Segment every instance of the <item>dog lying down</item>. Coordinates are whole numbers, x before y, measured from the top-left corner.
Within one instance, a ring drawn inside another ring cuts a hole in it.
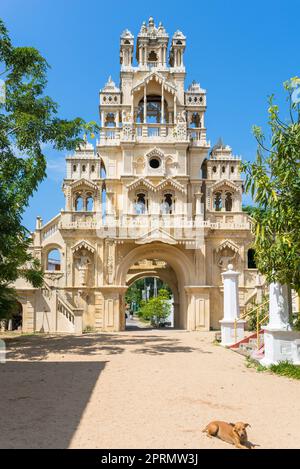
[[[212,437],[217,437],[226,442],[235,445],[235,447],[242,449],[250,449],[254,446],[248,440],[246,429],[249,425],[248,423],[240,422],[235,423],[235,424],[222,421],[211,421],[202,431],[207,433],[207,436]]]

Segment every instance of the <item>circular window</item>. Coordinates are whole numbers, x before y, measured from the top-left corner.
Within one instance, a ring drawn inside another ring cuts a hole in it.
[[[149,162],[150,167],[154,169],[157,169],[160,165],[160,160],[157,158],[151,158]]]

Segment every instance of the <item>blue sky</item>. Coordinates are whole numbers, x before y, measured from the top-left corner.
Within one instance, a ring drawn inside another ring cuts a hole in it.
[[[291,76],[299,75],[299,44],[300,0],[266,0],[239,1],[235,0],[216,0],[193,2],[182,2],[166,0],[137,1],[55,0],[1,0],[1,15],[9,30],[14,44],[33,46],[40,50],[51,66],[47,93],[60,104],[60,116],[70,118],[80,116],[87,120],[98,120],[98,93],[110,74],[118,84],[119,78],[119,36],[126,27],[136,36],[143,21],[153,16],[156,22],[162,21],[170,36],[179,28],[187,37],[185,60],[187,75],[186,87],[194,78],[206,89],[208,106],[206,117],[207,136],[213,144],[221,135],[225,143],[232,146],[234,153],[248,160],[254,158],[256,145],[250,130],[253,124],[265,126],[266,120],[267,96],[274,92],[280,105],[284,106],[282,83]],[[34,195],[24,216],[24,223],[30,230],[34,228],[36,215],[41,215],[45,223],[65,205],[61,185],[65,170],[64,156],[47,147],[48,167],[48,176]]]

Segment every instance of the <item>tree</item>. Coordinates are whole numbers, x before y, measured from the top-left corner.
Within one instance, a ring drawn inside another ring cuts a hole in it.
[[[152,297],[148,302],[143,302],[141,307],[139,311],[139,316],[145,320],[150,321],[155,327],[159,327],[160,323],[167,318],[170,314],[171,310],[171,306],[169,300],[169,295],[168,291],[164,289],[160,289],[157,297]]]
[[[0,318],[9,315],[14,307],[16,294],[10,285],[19,277],[23,277],[35,287],[41,286],[43,281],[41,269],[38,260],[34,258],[31,252],[31,240],[29,231],[22,225],[22,216],[31,196],[45,176],[46,172],[46,159],[42,149],[45,144],[52,144],[53,148],[60,150],[65,149],[71,150],[77,147],[83,141],[80,135],[84,127],[91,131],[91,125],[87,124],[80,118],[69,120],[61,119],[57,116],[58,106],[49,96],[43,95],[47,82],[47,74],[48,64],[36,49],[29,47],[14,47],[2,20],[0,18],[0,72],[2,91],[0,98]]]
[[[287,94],[289,113],[289,118],[286,122],[280,118],[278,106],[274,104],[274,97],[270,96],[268,112],[269,116],[268,124],[272,133],[268,144],[261,128],[254,126],[253,131],[258,143],[257,153],[255,161],[244,163],[242,167],[246,174],[245,190],[251,194],[255,204],[251,211],[253,223],[255,258],[259,271],[266,276],[268,282],[277,281],[283,284],[287,284],[299,292],[300,288],[300,153],[300,117],[299,100],[295,98],[295,91],[300,85],[300,79],[296,77],[283,84]]]

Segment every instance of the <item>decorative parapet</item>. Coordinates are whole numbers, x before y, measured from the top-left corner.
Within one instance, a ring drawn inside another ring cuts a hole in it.
[[[182,142],[190,144],[192,146],[204,147],[208,148],[210,144],[206,139],[206,129],[200,129],[196,130],[192,129],[187,129],[187,122],[178,122],[176,125],[172,124],[144,124],[128,122],[123,122],[122,128],[116,128],[102,127],[100,130],[100,138],[97,142],[97,146],[118,146],[122,142],[151,143],[149,142],[167,143]]]

